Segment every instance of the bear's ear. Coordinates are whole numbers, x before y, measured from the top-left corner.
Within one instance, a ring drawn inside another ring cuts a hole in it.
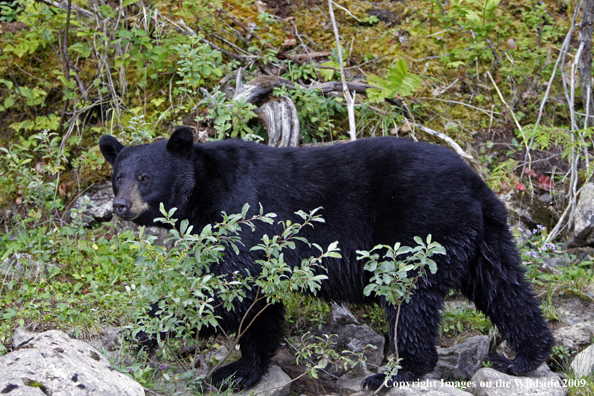
[[[114,165],[118,154],[124,147],[123,145],[112,136],[108,135],[103,135],[100,139],[99,143],[101,152],[106,160],[112,165]]]
[[[168,142],[166,147],[169,152],[174,155],[184,157],[188,156],[192,150],[194,141],[194,135],[192,131],[189,127],[180,127],[175,130]]]

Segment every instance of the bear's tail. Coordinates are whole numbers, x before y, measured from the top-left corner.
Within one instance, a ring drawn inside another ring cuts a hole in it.
[[[489,356],[494,368],[505,373],[516,375],[532,371],[538,368],[550,355],[554,340],[550,329],[542,313],[538,301],[525,278],[525,271],[521,266],[521,261],[511,234],[505,220],[505,215],[501,219],[501,213],[494,213],[492,209],[485,214],[484,232],[474,266],[470,268],[463,285],[463,291],[475,304],[478,309],[488,316],[497,327],[517,356],[512,360],[496,354]]]

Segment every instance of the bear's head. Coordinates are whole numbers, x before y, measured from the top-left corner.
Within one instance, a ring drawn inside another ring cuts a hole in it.
[[[178,211],[175,215],[185,212],[184,204],[187,204],[195,183],[194,172],[194,152],[193,133],[191,129],[186,127],[181,127],[174,132],[169,140],[161,140],[151,144],[136,146],[124,146],[112,136],[108,135],[102,136],[99,143],[102,154],[111,165],[113,170],[112,179],[112,184],[115,196],[113,204],[115,214],[123,219],[133,221],[137,224],[146,226],[163,225],[154,223],[154,218],[163,217],[159,210],[160,203],[164,204],[166,210],[176,207]]]

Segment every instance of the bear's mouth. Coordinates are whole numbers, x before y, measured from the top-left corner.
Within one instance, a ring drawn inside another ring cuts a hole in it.
[[[128,214],[124,215],[117,215],[122,219],[128,221],[133,221],[139,217],[141,215],[139,214]]]

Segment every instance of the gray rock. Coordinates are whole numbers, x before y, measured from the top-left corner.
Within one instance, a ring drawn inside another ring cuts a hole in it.
[[[361,385],[364,379],[377,373],[369,371],[367,368],[363,368],[359,370],[353,370],[348,372],[344,375],[340,377],[339,382],[342,389],[351,392],[357,392],[362,391]]]
[[[123,328],[115,327],[103,327],[98,335],[87,338],[84,341],[92,347],[96,349],[112,363],[119,366],[129,366],[135,363],[134,355],[130,355],[122,353],[123,341],[125,331]]]
[[[114,195],[111,182],[108,182],[100,185],[94,186],[87,192],[81,196],[75,201],[74,208],[83,212],[82,220],[87,226],[98,221],[109,221],[113,216],[113,205]]]
[[[557,342],[557,344],[562,346],[569,352],[574,352],[587,345],[591,342],[594,333],[592,329],[594,328],[594,323],[577,323],[577,324],[557,329],[554,333],[554,337]]]
[[[25,253],[14,253],[0,263],[0,276],[4,282],[9,278],[21,278],[24,276],[29,279],[38,277],[43,274],[49,275],[48,270],[51,268],[56,268],[55,265],[35,260],[31,254]]]
[[[594,183],[588,183],[582,188],[578,203],[575,210],[575,219],[574,224],[573,239],[570,243],[570,246],[579,246],[594,245]]]
[[[125,395],[135,396],[146,395],[143,387],[129,377],[113,369],[106,358],[86,343],[72,339],[62,332],[57,330],[53,330],[38,334],[31,339],[20,344],[20,348],[0,358],[0,393],[8,393],[12,396],[39,395],[65,396],[86,395],[108,396]],[[29,338],[31,334],[22,333],[14,338],[24,336]]]
[[[481,368],[481,364],[487,357],[489,350],[489,336],[475,336],[469,338],[462,343],[448,348],[438,348],[438,353],[439,359],[436,368],[430,373],[423,377],[425,379],[465,380],[471,378],[474,373]]]
[[[426,380],[413,382],[406,386],[394,387],[390,387],[381,393],[384,396],[472,396],[472,394],[455,387],[453,383],[441,380],[424,379]],[[357,393],[351,394],[351,396],[368,396],[372,395],[372,392],[366,391],[362,391]]]
[[[359,324],[357,319],[351,312],[348,308],[342,305],[338,304],[332,304],[332,322],[340,324]]]
[[[385,338],[378,334],[367,325],[359,325],[351,324],[343,325],[334,322],[323,325],[315,334],[318,336],[331,336],[330,341],[334,343],[333,349],[340,353],[344,351],[348,351],[354,354],[361,353],[365,356],[367,365],[378,366],[382,363]],[[344,375],[347,370],[341,365],[326,369],[333,375],[338,376]],[[362,365],[358,365],[353,369],[357,370],[362,369]],[[356,361],[360,360],[357,357],[351,356]],[[376,346],[376,348],[368,347],[368,345]]]
[[[234,393],[234,395],[243,396],[249,396],[253,395],[264,396],[288,396],[292,379],[277,366],[271,366],[269,370],[255,386],[238,393]]]
[[[576,298],[564,298],[555,303],[556,312],[560,315],[560,320],[565,323],[571,325],[582,323],[589,325],[587,322],[594,323],[594,303]]]
[[[571,364],[571,367],[574,371],[576,378],[580,378],[589,374],[594,373],[594,344],[593,344],[575,356],[575,357]]]
[[[221,345],[219,348],[213,351],[208,353],[205,357],[205,361],[208,365],[213,367],[225,358],[229,353],[229,351],[225,345]]]
[[[541,200],[540,201],[546,204],[549,204],[553,202],[553,196],[549,193],[545,193],[537,197]]]
[[[37,333],[31,332],[22,327],[19,327],[14,331],[13,336],[12,349],[15,350],[19,348],[22,345],[36,337],[39,333]]]
[[[386,394],[386,396],[472,396],[472,394],[457,388],[447,381],[435,380],[426,380],[422,381],[414,382],[408,386],[404,387],[392,388]]]
[[[82,221],[86,226],[90,226],[97,222],[112,221],[119,232],[129,230],[134,232],[138,231],[139,227],[131,221],[125,221],[113,216],[113,204],[114,196],[111,181],[103,184],[92,187],[88,192],[77,199],[74,205],[76,210],[71,212],[73,219],[78,215],[78,211],[82,211]],[[169,231],[158,227],[146,227],[144,234],[149,235],[156,236],[159,244],[165,245],[164,241],[169,237]]]
[[[514,376],[505,374],[490,368],[482,368],[472,377],[467,390],[478,396],[522,396],[526,395],[543,396],[565,396],[567,393],[567,389],[563,387],[560,377],[551,371],[545,363],[536,370],[523,376]]]

